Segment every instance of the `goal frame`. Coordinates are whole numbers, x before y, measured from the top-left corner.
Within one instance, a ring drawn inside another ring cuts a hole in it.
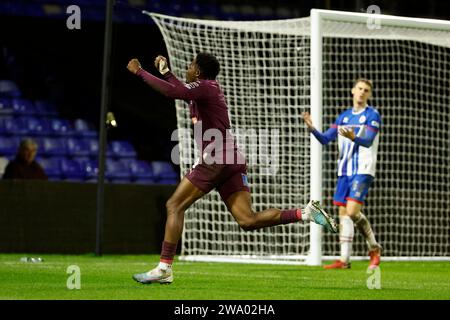
[[[352,23],[366,23],[375,19],[382,26],[417,28],[450,32],[450,21],[431,19],[406,17],[380,14],[358,13],[317,9],[311,9],[310,14],[310,105],[312,120],[319,130],[323,130],[323,41],[326,36],[323,31],[324,22],[331,20]],[[197,255],[180,256],[179,259],[183,261],[228,262],[233,263],[280,264],[299,265],[320,266],[323,260],[337,259],[337,256],[323,256],[322,249],[322,227],[311,222],[309,240],[310,249],[307,255],[283,256],[219,256]],[[323,146],[310,134],[310,198],[323,201]],[[395,257],[391,256],[382,258],[386,261],[450,261],[450,257],[418,257]],[[142,11],[150,16],[164,17],[164,15]],[[352,260],[366,260],[368,257],[354,256]],[[198,20],[181,18],[186,21],[192,20],[194,22]],[[207,21],[212,25],[215,21]],[[384,39],[383,35],[376,37]],[[450,39],[447,44],[450,48]],[[175,20],[180,18],[170,17]]]
[[[323,42],[324,36],[322,30],[322,26],[325,20],[337,20],[345,22],[368,23],[369,20],[377,20],[381,26],[391,26],[450,31],[450,21],[421,18],[414,18],[398,16],[378,14],[358,13],[339,11],[316,9],[310,11],[311,34],[310,55],[311,66],[310,83],[311,118],[319,130],[322,130],[323,114],[323,93],[322,86],[323,76],[322,72]],[[311,167],[310,186],[311,199],[322,199],[322,192],[323,188],[322,181],[322,146],[311,134],[311,141],[310,148],[311,152],[310,163]],[[333,256],[322,257],[322,227],[311,222],[310,229],[310,252],[306,261],[306,265],[315,266],[321,265],[322,258],[334,259],[339,257]],[[422,261],[427,260],[441,260],[450,261],[450,257],[413,257],[409,258],[405,257],[389,257],[389,260],[405,260],[405,259]]]

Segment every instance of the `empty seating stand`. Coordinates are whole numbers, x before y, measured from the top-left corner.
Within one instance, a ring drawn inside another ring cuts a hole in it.
[[[152,164],[151,165],[154,176],[155,181],[162,184],[174,184],[178,182],[178,176],[171,163],[170,162],[162,161],[154,161],[150,163]]]
[[[156,182],[155,179],[152,168],[149,163],[146,162],[141,160],[131,159],[126,159],[122,160],[128,167],[130,171],[131,175],[134,180],[135,183],[144,184],[151,184]]]
[[[59,117],[58,109],[52,102],[44,100],[31,100],[24,98],[14,82],[7,80],[0,80],[0,155],[10,160],[15,158],[21,139],[30,137],[38,143],[38,155],[36,161],[41,164],[50,180],[89,182],[96,182],[98,178],[98,155],[99,151],[98,132],[92,124],[81,118],[70,120]],[[108,141],[106,149],[105,178],[107,182],[116,183],[125,183],[148,184],[156,183],[171,184],[177,183],[179,179],[171,163],[162,161],[156,161],[151,163],[137,159],[137,153],[131,142],[124,140]]]
[[[131,180],[131,173],[128,166],[122,162],[111,158],[107,158],[106,161],[106,165],[105,176],[110,182],[121,183],[129,183]]]
[[[57,181],[62,179],[61,172],[61,159],[57,157],[42,158],[40,157],[35,160],[43,167],[43,168],[45,172],[49,179],[50,180]]]

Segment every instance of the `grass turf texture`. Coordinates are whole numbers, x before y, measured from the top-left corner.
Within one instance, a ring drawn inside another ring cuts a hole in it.
[[[28,263],[20,262],[20,258],[26,254],[0,254],[0,299],[93,299],[136,300],[140,299],[153,300],[299,300],[368,299],[372,300],[387,299],[423,299],[450,300],[450,262],[381,262],[381,289],[368,290],[366,282],[370,275],[366,273],[368,261],[352,262],[352,270],[325,270],[319,267],[244,264],[186,262],[176,261],[174,267],[174,283],[167,285],[154,284],[144,285],[134,282],[131,278],[132,274],[146,271],[154,267],[160,256],[128,256],[108,255],[101,257],[90,255],[29,255],[34,257],[39,256],[45,260],[41,263]],[[78,265],[81,271],[81,290],[69,290],[66,285],[69,275],[66,271],[69,265]]]

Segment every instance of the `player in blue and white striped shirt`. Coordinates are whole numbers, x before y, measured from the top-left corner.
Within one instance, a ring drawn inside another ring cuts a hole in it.
[[[365,237],[369,247],[370,269],[376,268],[380,262],[381,247],[376,241],[370,224],[365,216],[361,211],[370,186],[375,176],[381,119],[379,112],[373,107],[367,104],[372,92],[372,83],[369,79],[359,78],[355,82],[351,92],[353,96],[353,107],[341,113],[331,127],[324,134],[314,128],[310,114],[305,111],[302,115],[304,120],[311,132],[320,143],[325,145],[338,138],[339,151],[338,170],[338,179],[333,201],[335,205],[339,206],[340,226],[341,259],[324,268],[328,269],[341,269],[350,268],[350,258],[355,225]]]

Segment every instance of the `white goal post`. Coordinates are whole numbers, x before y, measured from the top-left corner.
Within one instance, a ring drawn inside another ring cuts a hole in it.
[[[450,22],[446,21],[312,9],[310,18],[263,21],[222,21],[181,18],[146,12],[157,24],[165,41],[172,71],[179,77],[183,77],[187,66],[198,52],[207,51],[216,55],[222,64],[218,80],[225,93],[229,107],[230,119],[240,146],[246,154],[254,209],[258,211],[271,207],[283,209],[302,207],[311,199],[320,199],[330,213],[337,218],[337,209],[331,204],[336,180],[336,144],[322,147],[307,131],[301,119],[301,112],[310,111],[316,127],[326,130],[338,114],[351,105],[350,90],[354,80],[362,75],[374,81],[374,94],[371,103],[382,113],[382,125],[377,173],[364,209],[384,250],[384,259],[450,260],[450,96]],[[212,192],[187,211],[180,259],[191,261],[222,261],[233,262],[320,265],[322,260],[335,258],[339,253],[339,241],[337,235],[323,234],[321,227],[299,223],[246,232],[241,231],[216,192]],[[193,142],[189,114],[185,102],[176,101],[181,174],[186,173],[196,159],[196,147]],[[356,230],[354,248],[355,259],[362,259],[368,254],[364,241]]]

